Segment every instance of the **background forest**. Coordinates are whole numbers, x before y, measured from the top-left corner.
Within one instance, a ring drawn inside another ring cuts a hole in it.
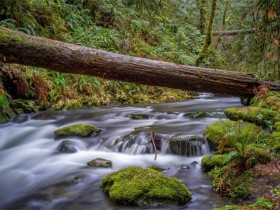
[[[123,54],[160,60],[183,64],[248,72],[260,77],[275,80],[280,79],[280,61],[279,12],[280,2],[273,0],[252,0],[242,1],[216,0],[211,2],[203,0],[91,0],[4,0],[0,2],[0,25],[29,34],[49,38]],[[56,109],[66,109],[105,105],[114,103],[165,102],[183,100],[196,94],[194,93],[163,88],[132,84],[116,81],[108,81],[99,78],[75,75],[66,75],[37,68],[6,64],[1,66],[0,96],[1,108],[8,111],[1,113],[3,122],[13,116],[16,108],[19,112],[27,112],[49,108]],[[240,30],[232,36],[214,31],[227,31],[229,30]]]

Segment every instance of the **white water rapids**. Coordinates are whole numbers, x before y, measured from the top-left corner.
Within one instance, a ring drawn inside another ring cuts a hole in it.
[[[33,114],[20,116],[13,122],[0,126],[0,209],[49,210],[64,209],[71,210],[78,209],[89,210],[110,209],[114,210],[125,209],[142,209],[144,208],[118,206],[111,202],[99,187],[102,177],[114,171],[130,166],[148,167],[155,164],[168,169],[163,172],[167,175],[177,177],[189,188],[193,195],[191,202],[187,205],[182,207],[167,207],[162,209],[208,209],[230,203],[211,191],[211,179],[201,172],[200,163],[203,154],[208,153],[207,144],[203,144],[200,153],[195,151],[197,147],[192,147],[196,156],[190,157],[171,154],[168,143],[163,144],[155,162],[152,145],[147,143],[147,135],[152,131],[165,135],[198,135],[203,136],[205,130],[208,125],[225,117],[222,112],[226,107],[241,106],[238,98],[215,96],[206,93],[195,99],[183,102],[160,104],[145,104],[129,106],[116,106],[83,110],[59,111],[47,111]],[[57,148],[61,140],[55,142],[53,132],[58,128],[77,123],[89,123],[103,129],[99,136],[86,139],[71,138],[79,150],[75,153],[60,153]],[[113,167],[109,169],[87,167],[87,162],[96,158],[103,158],[113,161]],[[141,130],[137,134],[135,142],[128,147],[122,143],[115,144],[115,139],[128,134],[136,129]],[[199,111],[205,111],[209,113],[209,117],[193,119],[188,115]],[[129,117],[133,113],[149,114],[150,119],[134,120]]]

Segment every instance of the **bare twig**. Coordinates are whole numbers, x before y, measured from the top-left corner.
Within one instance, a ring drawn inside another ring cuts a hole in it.
[[[155,155],[154,160],[158,159],[157,158],[157,151],[155,143],[155,139],[154,141],[155,137],[155,133],[152,132],[151,135],[151,139],[154,150]]]

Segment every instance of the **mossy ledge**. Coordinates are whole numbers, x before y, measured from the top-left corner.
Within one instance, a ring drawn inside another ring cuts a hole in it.
[[[204,156],[202,159],[201,163],[201,167],[202,171],[207,172],[211,171],[215,166],[217,166],[221,167],[223,164],[222,165],[224,158],[227,156],[224,154],[220,155],[214,155]]]
[[[258,107],[250,106],[249,107],[235,108],[229,108],[224,111],[224,112],[229,119],[234,120],[242,120],[256,124],[268,127],[272,125],[273,126],[276,122],[280,120],[280,115],[277,111],[273,111],[268,109]]]
[[[207,139],[212,147],[217,148],[220,144],[223,138],[227,138],[227,143],[229,147],[231,143],[231,142],[243,137],[252,138],[254,137],[262,131],[259,127],[253,124],[249,123],[242,123],[234,121],[228,120],[222,120],[224,121],[219,121],[214,123],[207,127],[206,132],[205,134]]]
[[[138,167],[131,166],[131,167],[126,168],[108,175],[104,177],[102,181],[101,186],[104,192],[108,195],[111,200],[117,204],[123,205],[142,206],[156,206],[179,205],[184,205],[190,201],[192,196],[190,192],[185,185],[175,178],[169,177],[155,170],[147,168],[145,169]]]
[[[54,136],[55,140],[61,139],[62,138],[76,136],[84,138],[92,136],[97,136],[101,131],[101,129],[89,124],[74,124],[76,125],[67,126],[59,129],[54,132]]]

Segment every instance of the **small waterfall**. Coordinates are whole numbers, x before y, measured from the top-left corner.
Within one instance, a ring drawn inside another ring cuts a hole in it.
[[[186,156],[202,156],[210,153],[209,145],[206,139],[200,136],[182,135],[177,135],[173,136],[156,133],[154,139],[157,151],[161,154],[174,154]],[[128,154],[138,155],[139,154],[153,154],[154,150],[153,145],[151,139],[151,133],[137,131],[137,132],[133,131],[133,132],[126,135],[120,137],[115,140],[115,145],[112,151]]]
[[[169,141],[170,147],[171,152],[175,154],[187,156],[191,157],[194,156],[202,156],[210,152],[209,146],[207,141],[204,137],[200,136],[190,135],[174,135],[176,136],[172,136]]]

